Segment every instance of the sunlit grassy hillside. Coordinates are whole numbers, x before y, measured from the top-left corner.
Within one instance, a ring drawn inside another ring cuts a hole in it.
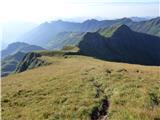
[[[96,59],[90,57],[78,56],[66,56],[54,57],[42,56],[40,59],[47,61],[52,64],[46,66],[40,67],[33,69],[20,73],[11,75],[7,77],[2,78],[2,119],[5,120],[91,120],[89,119],[96,120],[96,119],[103,120],[160,120],[160,68],[151,66],[144,66],[120,63],[108,62]]]

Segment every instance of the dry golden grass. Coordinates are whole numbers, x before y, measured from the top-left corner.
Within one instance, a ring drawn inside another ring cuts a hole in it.
[[[101,101],[104,97],[107,97],[109,102],[108,119],[111,120],[160,120],[160,68],[152,66],[144,66],[110,62],[99,60],[90,57],[78,56],[67,56],[67,58],[61,57],[48,57],[47,56],[40,58],[52,63],[51,65],[41,67],[26,71],[18,74],[14,74],[7,77],[2,78],[2,120],[42,120],[46,119],[51,120],[89,120],[91,112],[94,107],[99,105]],[[93,84],[93,80],[97,85],[100,85],[103,92],[97,97],[95,97],[97,93],[96,88]]]

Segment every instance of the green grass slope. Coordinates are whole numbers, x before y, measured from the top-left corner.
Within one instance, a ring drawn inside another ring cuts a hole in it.
[[[129,23],[128,25],[134,30],[138,32],[146,33],[152,35],[154,35],[160,37],[160,17],[156,17],[158,18],[154,18],[150,20],[146,21],[137,22],[133,23]]]
[[[160,120],[160,77],[159,73],[160,69],[159,67],[134,65],[110,62],[100,60],[89,57],[79,56],[72,56],[70,55],[66,57],[64,56],[57,56],[51,57],[47,56],[43,56],[39,58],[53,64],[45,66],[25,71],[25,72],[7,76],[2,79],[2,119],[5,120],[91,120],[103,120],[107,119],[112,120]]]
[[[105,37],[111,37],[113,34],[121,25],[116,25],[108,28],[107,26],[107,28],[99,29],[97,32],[101,35]]]

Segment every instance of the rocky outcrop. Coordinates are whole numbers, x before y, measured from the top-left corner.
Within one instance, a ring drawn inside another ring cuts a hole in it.
[[[20,63],[17,67],[15,71],[17,73],[22,72],[26,70],[38,67],[44,65],[48,64],[48,63],[38,58],[41,57],[41,54],[32,52],[31,53],[27,53],[24,57]]]
[[[8,75],[12,73],[13,72],[15,72],[13,71],[17,68],[16,67],[23,58],[25,55],[25,53],[21,52],[17,52],[16,54],[12,55],[9,56],[4,59],[2,59],[1,66],[1,76],[3,77]]]

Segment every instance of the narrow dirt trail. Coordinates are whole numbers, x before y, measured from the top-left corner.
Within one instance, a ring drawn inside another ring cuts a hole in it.
[[[104,91],[102,87],[102,84],[100,84],[96,81],[93,79],[91,81],[96,90],[96,93],[95,98],[99,98],[102,97],[103,99],[101,101],[100,105],[93,108],[91,115],[90,114],[91,120],[108,120],[108,116],[109,102],[107,98],[104,93]]]

